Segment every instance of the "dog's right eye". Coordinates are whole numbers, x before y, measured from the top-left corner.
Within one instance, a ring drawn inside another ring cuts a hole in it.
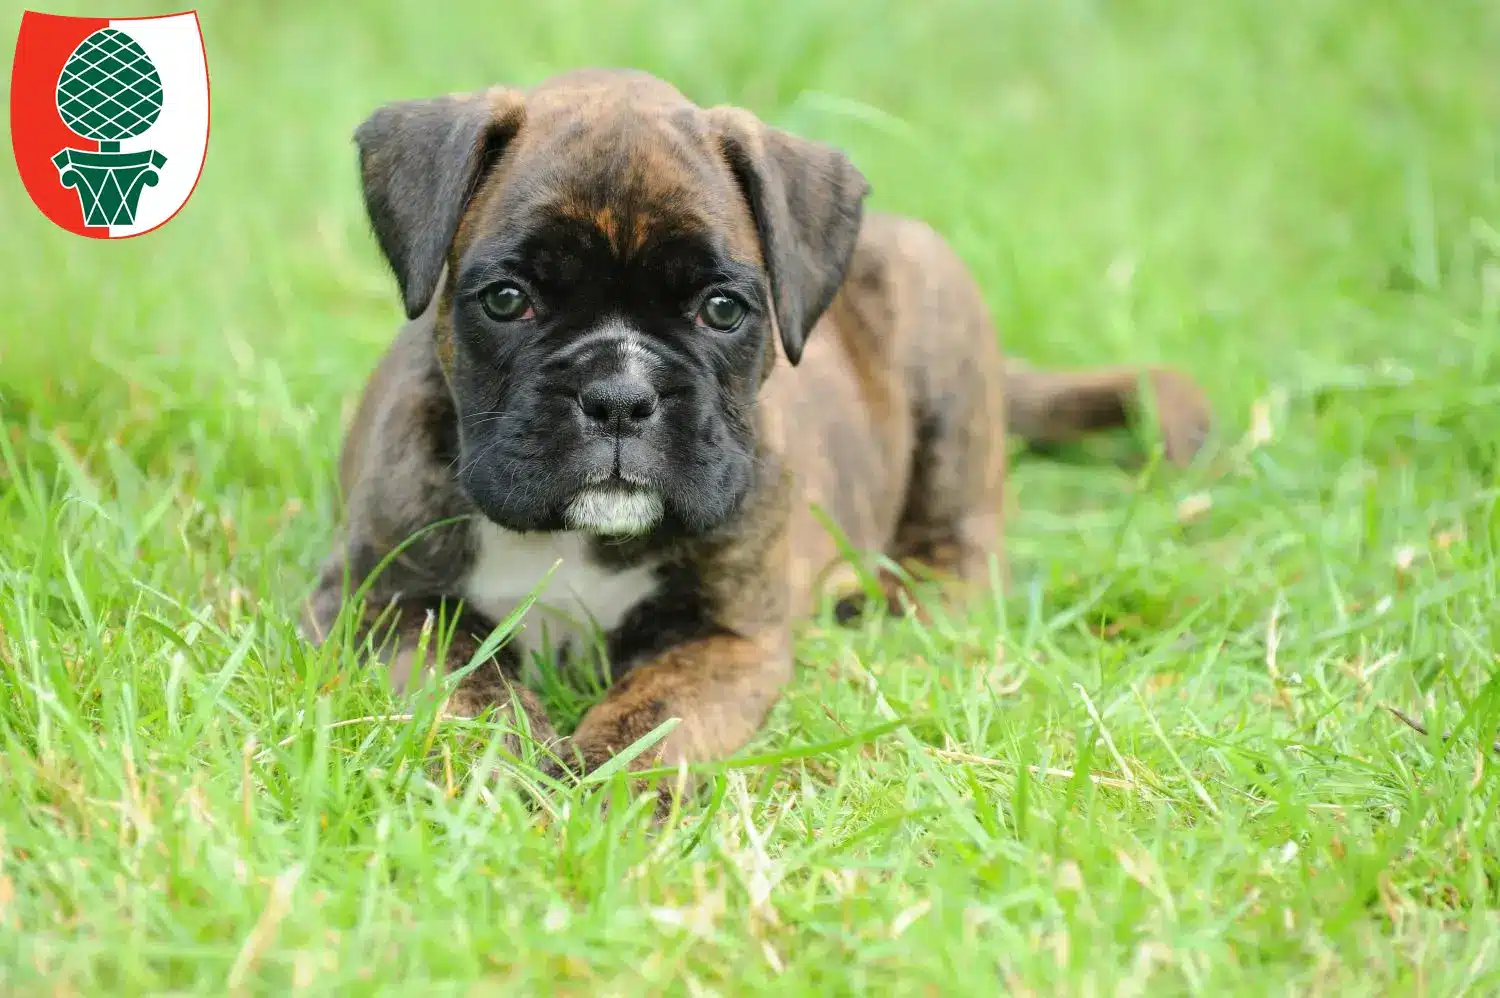
[[[535,314],[528,296],[518,288],[510,284],[501,283],[490,286],[482,291],[479,298],[481,307],[488,317],[499,322],[510,322],[530,318]]]

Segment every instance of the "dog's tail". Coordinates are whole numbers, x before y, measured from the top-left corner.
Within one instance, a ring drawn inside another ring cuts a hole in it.
[[[1006,415],[1008,430],[1035,446],[1046,447],[1073,442],[1091,433],[1124,427],[1141,413],[1143,384],[1149,387],[1166,458],[1179,465],[1189,464],[1205,443],[1213,421],[1212,410],[1202,389],[1192,378],[1172,369],[1129,366],[1044,371],[1011,357],[1006,360]]]

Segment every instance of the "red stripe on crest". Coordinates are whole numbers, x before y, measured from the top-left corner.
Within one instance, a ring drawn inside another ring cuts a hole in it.
[[[77,136],[63,122],[56,109],[56,87],[63,65],[81,42],[95,31],[110,26],[110,19],[73,17],[45,14],[27,10],[23,16],[12,69],[10,106],[12,145],[17,167],[28,194],[46,216],[64,229],[80,235],[108,238],[109,227],[86,227],[77,191],[63,187],[51,158],[64,148],[95,150],[98,144]]]

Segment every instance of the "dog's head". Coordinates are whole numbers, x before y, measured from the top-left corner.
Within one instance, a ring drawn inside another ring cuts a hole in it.
[[[396,103],[375,111],[356,131],[366,206],[374,233],[399,283],[409,318],[434,308],[435,345],[459,414],[459,483],[490,520],[514,530],[578,529],[600,534],[701,533],[718,527],[738,508],[753,480],[755,397],[771,368],[778,339],[789,363],[797,364],[809,331],[832,301],[855,245],[868,184],[838,150],[767,127],[743,109],[697,107],[660,80],[634,71],[590,71],[565,75],[529,91],[501,87],[478,93]]]

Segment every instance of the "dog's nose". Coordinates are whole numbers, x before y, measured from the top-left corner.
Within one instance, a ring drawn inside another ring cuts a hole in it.
[[[592,421],[616,427],[623,427],[645,421],[655,414],[660,399],[657,391],[643,378],[622,374],[618,374],[597,380],[585,386],[579,394],[579,404],[585,415]]]

